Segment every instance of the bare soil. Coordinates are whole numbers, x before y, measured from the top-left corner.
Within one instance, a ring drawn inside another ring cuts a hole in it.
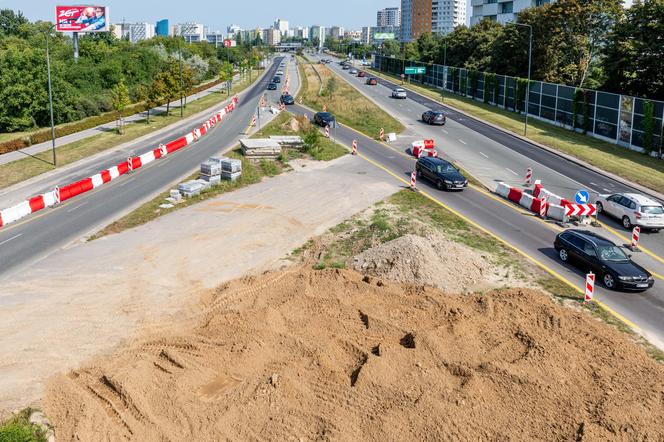
[[[139,338],[109,356],[100,357],[49,382],[44,406],[60,440],[437,440],[664,440],[664,369],[622,334],[580,312],[561,306],[543,294],[526,289],[508,289],[473,295],[451,295],[429,286],[401,284],[347,270],[331,269],[316,271],[309,264],[236,280],[210,293],[203,300],[197,319],[174,325],[168,331]]]

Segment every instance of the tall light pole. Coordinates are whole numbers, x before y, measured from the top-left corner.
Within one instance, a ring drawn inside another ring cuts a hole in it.
[[[444,64],[443,62],[444,70],[444,82],[443,87],[441,90],[441,102],[444,102],[444,91],[447,85],[447,70],[446,60],[447,46],[447,42],[445,39],[444,46]]]
[[[182,62],[180,44],[180,38],[181,37],[176,34],[178,53],[179,66],[180,94],[180,113],[182,119],[183,117],[183,87],[182,66]]]
[[[51,80],[50,59],[49,50],[49,38],[48,38],[52,28],[49,28],[45,34],[46,46],[46,56],[47,68],[48,88],[49,99],[50,113],[51,127],[52,141],[52,148],[53,166],[57,167],[56,161],[55,144],[54,112],[53,109],[52,85]]]
[[[515,23],[507,23],[510,24],[525,27],[529,29],[529,39],[528,62],[528,72],[527,87],[525,99],[525,117],[524,132],[524,136],[527,136],[528,120],[528,113],[529,91],[531,76],[532,50],[532,26],[527,24]],[[518,96],[514,98],[518,100]]]

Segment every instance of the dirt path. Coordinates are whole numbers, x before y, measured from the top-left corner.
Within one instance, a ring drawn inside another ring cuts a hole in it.
[[[61,440],[157,441],[166,440],[551,440],[664,440],[664,369],[619,332],[579,312],[561,306],[541,293],[516,289],[496,291],[481,295],[450,295],[428,287],[393,284],[352,271],[331,269],[316,271],[309,265],[235,281],[206,298],[202,316],[185,325],[139,339],[112,355],[97,359],[50,382],[45,408]]]
[[[280,259],[308,239],[397,190],[392,180],[365,163],[349,156],[330,163],[306,163],[306,167],[295,166],[295,171],[201,204],[173,213],[145,226],[86,244],[79,244],[54,254],[3,286],[0,295],[0,413],[32,403],[41,397],[45,380],[52,374],[70,369],[92,356],[110,350],[142,329],[169,322],[168,317],[180,319],[196,311],[200,294],[224,282],[252,271],[257,273],[279,265]]]

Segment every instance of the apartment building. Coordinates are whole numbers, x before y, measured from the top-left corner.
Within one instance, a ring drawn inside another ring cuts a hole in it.
[[[401,5],[401,41],[408,42],[415,40],[423,33],[449,33],[457,26],[466,24],[466,0],[402,0]]]
[[[401,22],[401,15],[399,7],[392,7],[390,8],[385,8],[377,11],[377,18],[376,25],[377,27],[394,26],[400,26]]]
[[[515,21],[517,13],[526,8],[541,6],[554,0],[471,0],[472,11],[470,23],[472,25],[479,23],[482,19],[488,19],[496,21],[503,24],[509,22]]]

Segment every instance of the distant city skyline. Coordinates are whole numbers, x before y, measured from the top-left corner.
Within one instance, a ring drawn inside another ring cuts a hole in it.
[[[147,22],[154,23],[162,19],[168,19],[171,24],[186,22],[196,22],[201,23],[213,30],[225,31],[227,26],[234,24],[246,29],[258,27],[266,28],[272,26],[276,18],[281,18],[289,22],[290,27],[309,26],[316,24],[324,26],[342,26],[348,29],[360,29],[364,26],[374,26],[376,22],[376,14],[379,9],[390,7],[400,7],[401,0],[337,0],[328,8],[322,8],[308,0],[292,0],[286,3],[263,0],[254,0],[250,2],[214,2],[195,0],[179,3],[150,0],[138,2],[129,0],[99,0],[95,4],[109,7],[111,23],[132,22]],[[77,1],[70,2],[59,0],[1,0],[0,7],[19,10],[31,21],[40,20],[54,21],[55,5],[82,4]]]

